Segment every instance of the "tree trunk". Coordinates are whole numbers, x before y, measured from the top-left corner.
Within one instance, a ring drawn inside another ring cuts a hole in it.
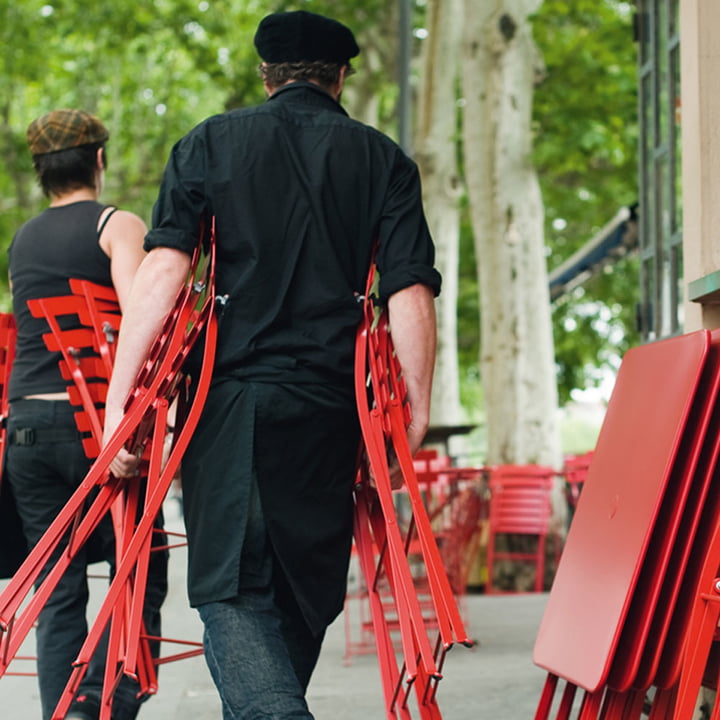
[[[487,412],[488,463],[536,463],[560,467],[561,455],[557,422],[557,390],[543,230],[543,208],[537,177],[531,161],[531,112],[533,87],[540,63],[527,17],[540,6],[542,0],[465,0],[463,54],[463,81],[465,100],[463,127],[465,166],[476,251],[481,299],[481,369]]]
[[[356,63],[359,71],[349,79],[344,86],[342,103],[350,116],[364,123],[384,130],[381,108],[382,104],[382,94],[379,90],[389,79],[397,82],[398,52],[398,7],[392,3],[385,14],[383,23],[371,33],[365,32],[357,38],[362,49],[361,54]]]
[[[442,292],[437,301],[438,321],[438,346],[432,398],[431,425],[457,425],[463,420],[459,391],[459,374],[457,344],[457,312],[459,244],[459,207],[460,185],[456,156],[457,138],[456,85],[458,76],[462,10],[462,0],[430,0],[427,6],[426,25],[428,36],[424,42],[415,139],[416,157],[422,177],[424,205],[429,225],[437,250],[436,264],[443,277]]]

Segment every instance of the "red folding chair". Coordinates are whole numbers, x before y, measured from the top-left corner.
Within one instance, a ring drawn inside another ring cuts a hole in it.
[[[11,313],[0,313],[0,488],[2,487],[4,462],[7,436],[7,421],[9,410],[9,394],[8,385],[15,353],[16,335],[16,329],[14,317]]]
[[[375,272],[371,267],[364,302],[364,318],[357,335],[355,362],[356,396],[366,461],[360,463],[355,496],[355,541],[359,562],[368,591],[372,622],[385,698],[387,718],[410,718],[409,697],[413,689],[421,719],[441,718],[435,695],[446,652],[457,642],[472,645],[463,625],[439,552],[417,480],[406,432],[409,416],[405,387],[393,349],[386,314],[375,306],[372,294]],[[403,534],[390,482],[387,448],[392,448],[401,468],[410,514]],[[413,578],[409,557],[417,551],[422,556],[432,610],[431,623],[423,612]],[[391,622],[399,627],[402,664],[398,665],[391,637]],[[381,589],[385,581],[390,591],[392,617]],[[428,634],[429,623],[437,639],[432,644]]]
[[[186,643],[193,649],[154,661],[149,652],[149,642],[162,639],[147,636],[143,629],[142,610],[154,524],[162,503],[200,414],[210,380],[216,337],[214,282],[214,245],[211,241],[208,255],[203,259],[198,249],[192,262],[192,272],[138,376],[124,418],[110,442],[99,454],[85,479],[0,596],[0,676],[5,673],[35,621],[37,615],[80,546],[85,543],[102,517],[112,511],[116,538],[116,571],[106,596],[75,663],[75,669],[53,715],[53,720],[63,719],[106,626],[110,631],[100,719],[110,720],[113,690],[122,673],[138,680],[141,693],[149,694],[157,691],[156,665],[203,652],[201,643]],[[76,390],[82,419],[97,450],[100,444],[101,420],[96,404],[105,400],[101,383],[87,383],[86,373],[107,378],[107,362],[112,362],[112,321],[103,314],[114,315],[111,299],[91,293],[79,302],[77,297],[35,307],[50,317],[86,307],[93,330],[79,332],[72,342],[51,322],[50,344],[56,341]],[[135,480],[119,480],[108,474],[109,464],[122,445],[144,452],[143,473]],[[203,342],[203,364],[197,380],[197,392],[191,404],[185,404],[186,383],[181,368],[190,350],[201,338]],[[169,458],[163,466],[163,453],[169,404],[175,400],[183,406]],[[29,600],[33,585],[54,548],[69,529],[71,537],[66,551]],[[96,492],[95,499],[88,503],[91,492]],[[89,288],[76,286],[84,294]],[[145,485],[144,500],[139,489]]]
[[[553,468],[536,465],[502,465],[489,468],[489,489],[490,493],[488,531],[487,562],[487,583],[486,590],[488,594],[498,592],[495,577],[495,566],[498,561],[510,561],[514,563],[529,563],[535,566],[534,592],[541,592],[544,586],[547,538],[551,531],[552,506],[551,495],[557,472]],[[554,535],[556,555],[559,555],[559,538]],[[512,546],[519,541],[530,545],[519,549]],[[499,547],[498,540],[506,543],[504,548]]]
[[[581,491],[587,475],[592,457],[593,451],[589,451],[585,453],[577,455],[569,455],[564,458],[563,472],[565,478],[566,486],[566,498],[571,512],[575,511],[579,500]]]
[[[354,587],[347,592],[345,602],[345,660],[348,665],[353,655],[375,653],[377,649],[370,611],[370,593],[361,572]],[[407,493],[401,490],[393,492],[393,499],[402,536],[407,546],[406,552],[415,590],[427,629],[435,627],[434,612],[428,589],[428,580],[417,537],[407,537],[412,521],[412,513]],[[439,458],[436,450],[421,450],[412,459],[420,492],[431,523],[436,517],[436,508],[438,500],[438,469],[450,466],[448,457]],[[392,633],[394,646],[398,647],[399,620],[394,611],[393,599],[388,579],[382,572],[376,579],[376,590],[382,599],[388,630]],[[378,547],[373,547],[374,564],[378,564],[380,554]],[[357,545],[353,543],[353,559],[357,560]],[[358,632],[358,639],[354,639],[354,630]]]
[[[75,417],[76,424],[83,435],[83,444],[86,455],[90,458],[96,458],[100,450],[104,417],[104,404],[109,380],[112,370],[116,340],[121,317],[114,289],[81,280],[70,280],[70,287],[73,294],[67,296],[43,298],[28,301],[28,307],[33,317],[44,318],[51,330],[42,337],[49,351],[60,353],[61,357],[59,364],[61,375],[68,383],[67,387],[71,405],[78,408]],[[67,315],[77,316],[83,327],[68,330],[61,329],[61,318]]]
[[[27,554],[28,550],[20,518],[17,512],[14,497],[9,484],[5,482],[3,472],[7,434],[7,422],[9,407],[8,384],[15,352],[16,331],[14,317],[11,313],[0,313],[0,579],[11,578],[21,565]],[[30,676],[33,672],[14,669],[9,675]],[[18,656],[16,660],[35,661],[33,656]]]

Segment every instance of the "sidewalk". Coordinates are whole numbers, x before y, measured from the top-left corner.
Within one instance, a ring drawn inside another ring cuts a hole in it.
[[[438,693],[438,703],[444,720],[532,720],[546,674],[532,664],[532,649],[547,597],[543,593],[511,596],[469,595],[465,601],[470,635],[480,643],[474,648],[455,647],[448,655]],[[329,628],[318,666],[308,692],[308,702],[316,720],[384,720],[382,689],[375,655],[354,656],[348,666],[344,660],[345,643],[343,616]],[[203,657],[169,663],[161,667],[158,694],[145,705],[137,720],[222,720],[220,705]],[[181,548],[171,551],[169,594],[163,610],[163,635],[170,638],[201,640],[201,624],[195,612],[187,606],[185,591],[185,553]],[[35,677],[6,677],[0,678],[0,716],[4,720],[41,720]],[[175,529],[179,522],[171,506],[168,510],[168,529]],[[10,670],[21,671],[31,669],[33,664],[15,660]],[[101,596],[103,580],[96,580],[94,586],[93,600]],[[32,643],[29,637],[25,653],[32,654]]]

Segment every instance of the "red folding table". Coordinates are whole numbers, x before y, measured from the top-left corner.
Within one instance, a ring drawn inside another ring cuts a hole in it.
[[[638,718],[647,713],[652,718],[690,719],[714,632],[710,615],[717,621],[716,604],[706,598],[720,563],[720,544],[716,538],[719,515],[717,461],[720,438],[720,332],[699,331],[633,349],[624,357],[536,640],[533,660],[549,673],[535,719],[556,718]],[[556,698],[560,681],[564,681],[563,694]],[[575,701],[576,690],[582,690],[582,698]],[[676,702],[680,688],[682,703]]]

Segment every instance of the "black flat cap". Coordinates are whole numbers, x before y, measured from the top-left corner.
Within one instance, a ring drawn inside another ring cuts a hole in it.
[[[298,11],[280,12],[266,16],[260,23],[253,40],[259,55],[265,62],[274,63],[308,61],[323,61],[347,64],[349,60],[360,53],[352,31],[341,23],[330,18],[303,10]]]

